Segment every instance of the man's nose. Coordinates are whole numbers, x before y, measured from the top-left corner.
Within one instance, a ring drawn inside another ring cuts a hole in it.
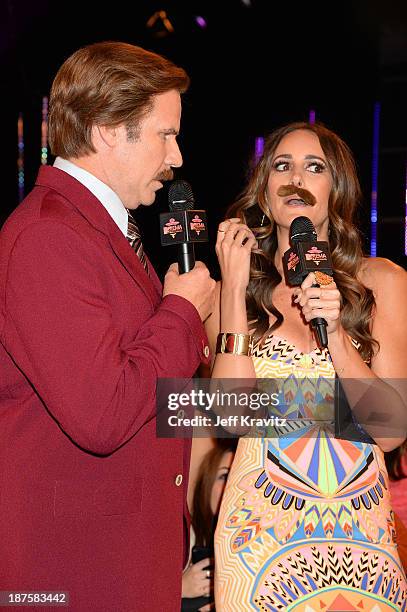
[[[171,143],[170,149],[169,149],[167,157],[166,162],[170,167],[178,167],[182,166],[183,160],[181,152],[178,145],[177,141],[174,139]]]

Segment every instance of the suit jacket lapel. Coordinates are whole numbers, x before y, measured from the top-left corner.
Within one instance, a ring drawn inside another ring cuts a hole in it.
[[[161,284],[149,260],[149,277],[139,259],[127,240],[102,204],[84,185],[62,170],[49,166],[45,166],[40,169],[36,184],[53,189],[70,202],[73,207],[96,229],[106,235],[112,248],[119,260],[155,308],[159,302],[161,295]]]
[[[161,284],[155,272],[151,263],[147,257],[150,275],[148,275],[137,255],[112,219],[110,219],[112,225],[114,226],[108,236],[110,244],[115,253],[122,264],[144,292],[155,308],[161,298]]]

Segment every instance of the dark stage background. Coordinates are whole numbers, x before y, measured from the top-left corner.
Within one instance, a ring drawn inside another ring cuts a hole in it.
[[[255,138],[288,121],[308,119],[309,109],[315,109],[317,118],[336,131],[349,143],[357,159],[364,195],[360,223],[369,253],[372,173],[373,111],[375,102],[381,102],[380,143],[378,186],[378,255],[388,257],[406,267],[407,259],[404,254],[407,142],[407,3],[360,0],[339,2],[277,2],[272,0],[150,1],[101,3],[72,0],[68,2],[0,0],[0,50],[2,82],[1,106],[3,154],[0,224],[17,205],[17,119],[20,112],[24,115],[25,141],[25,179],[26,193],[32,186],[40,163],[41,147],[41,103],[60,64],[78,47],[98,40],[115,39],[134,43],[163,54],[183,66],[192,77],[192,85],[184,100],[180,143],[185,163],[176,176],[191,181],[198,206],[207,209],[211,227],[211,249],[201,247],[200,254],[216,274],[216,264],[212,247],[218,221],[243,186]],[[144,232],[146,247],[161,273],[175,257],[174,251],[162,250],[158,243],[158,213],[167,209],[165,188],[159,193],[156,204],[149,208],[140,207],[137,214]],[[146,24],[156,11],[164,10],[175,32],[168,32],[160,17],[150,29]],[[201,28],[195,20],[199,15],[206,20],[207,28]]]

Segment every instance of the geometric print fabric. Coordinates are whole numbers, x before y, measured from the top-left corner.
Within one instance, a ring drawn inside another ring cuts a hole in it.
[[[223,497],[215,538],[216,561],[215,572],[216,607],[223,612],[258,610],[278,611],[283,610],[330,611],[361,610],[406,610],[407,582],[398,556],[395,540],[394,516],[391,510],[387,476],[382,452],[376,445],[335,439],[325,412],[323,421],[314,420],[311,427],[304,426],[279,436],[241,438]],[[257,377],[278,379],[281,405],[285,393],[291,400],[286,407],[294,417],[304,417],[304,410],[312,419],[312,406],[321,406],[321,401],[313,401],[322,388],[327,395],[334,378],[334,370],[327,350],[316,350],[309,354],[302,353],[283,339],[270,336],[262,347],[254,347],[253,358]],[[300,396],[301,385],[306,391],[306,398]]]

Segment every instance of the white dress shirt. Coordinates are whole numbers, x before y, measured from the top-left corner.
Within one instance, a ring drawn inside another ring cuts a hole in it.
[[[92,174],[73,163],[60,157],[56,157],[53,166],[65,172],[73,177],[85,186],[101,203],[122,232],[126,238],[127,235],[128,223],[128,213],[122,202],[116,193],[107,185]]]

